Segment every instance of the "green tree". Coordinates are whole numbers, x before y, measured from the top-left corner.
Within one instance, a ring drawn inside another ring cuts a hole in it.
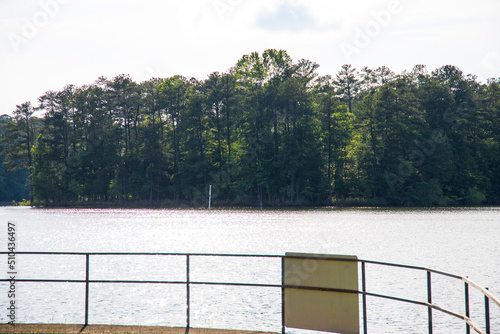
[[[141,103],[141,99],[139,86],[135,83],[129,75],[122,74],[117,76],[107,84],[107,88],[109,96],[110,108],[114,119],[114,123],[119,127],[116,129],[118,137],[114,139],[118,141],[117,146],[119,150],[119,165],[116,177],[116,182],[118,186],[118,198],[121,200],[128,200],[129,196],[129,189],[130,167],[134,160],[134,154],[137,150],[138,137],[137,126]]]
[[[209,155],[208,149],[211,130],[209,120],[211,111],[207,106],[207,99],[201,82],[192,79],[190,85],[186,93],[186,107],[185,112],[181,126],[181,130],[184,134],[184,139],[182,149],[184,153],[181,163],[181,171],[183,194],[194,206],[205,204],[208,193],[208,177],[209,169],[207,156]]]
[[[181,147],[181,143],[183,139],[183,133],[180,131],[182,119],[186,108],[186,91],[189,85],[188,80],[180,75],[165,79],[161,82],[158,87],[161,107],[164,111],[166,119],[166,124],[167,128],[166,135],[166,141],[169,148],[168,150],[170,155],[169,172],[172,177],[172,191],[174,199],[179,199],[179,195],[182,191],[182,186],[180,174],[180,165],[182,152]]]
[[[24,178],[29,168],[34,199],[49,206],[78,201],[143,201],[155,206],[167,201],[205,205],[209,185],[213,185],[213,195],[218,203],[273,205],[328,204],[351,197],[379,204],[408,205],[431,205],[497,203],[500,199],[499,80],[491,80],[486,84],[479,83],[474,75],[465,75],[455,66],[444,66],[429,73],[423,64],[397,75],[385,66],[373,70],[365,67],[359,72],[350,65],[343,65],[335,76],[317,77],[318,65],[310,60],[293,61],[285,50],[270,49],[242,56],[228,72],[213,72],[206,80],[187,79],[181,76],[153,79],[137,84],[127,75],[119,75],[111,80],[102,77],[92,84],[79,87],[70,85],[59,91],[49,91],[39,98],[39,111],[45,113],[42,119],[33,116],[35,109],[28,102],[18,106],[13,117],[3,116],[0,120],[1,150],[0,199],[22,199]]]
[[[321,124],[321,137],[323,144],[323,151],[326,157],[328,194],[328,204],[333,204],[333,193],[338,198],[342,198],[348,196],[348,190],[345,184],[346,176],[346,166],[348,158],[348,148],[352,138],[352,131],[353,115],[349,113],[346,107],[342,105],[338,96],[331,75],[319,78],[315,91],[317,117]]]
[[[16,110],[14,112],[14,121],[5,124],[5,131],[3,141],[5,146],[2,152],[4,156],[4,163],[8,170],[12,171],[22,169],[30,169],[33,164],[33,159],[31,150],[34,144],[34,140],[40,126],[39,119],[33,116],[34,112],[35,111],[30,102],[26,102],[16,106]],[[31,196],[29,201],[33,202],[33,196]]]
[[[36,144],[33,148],[34,166],[31,167],[31,183],[33,187],[32,195],[35,201],[39,203],[44,203],[46,207],[50,204],[56,204],[60,203],[64,193],[62,176],[64,172],[64,165],[54,160],[53,151],[48,146],[44,137],[40,133]]]
[[[365,144],[359,146],[364,152],[360,157],[364,170],[365,184],[374,198],[386,198],[393,202],[402,196],[400,192],[407,188],[404,183],[414,172],[412,166],[408,166],[409,172],[405,172],[403,176],[397,171],[405,168],[405,164],[424,126],[423,114],[418,107],[418,103],[411,85],[403,78],[399,78],[395,82],[383,85],[372,94],[368,94],[359,105],[358,122],[359,137]],[[400,178],[389,177],[398,174]]]
[[[353,112],[352,106],[352,102],[358,93],[359,91],[359,82],[357,70],[349,64],[344,64],[341,69],[336,76],[336,80],[334,82],[335,86],[339,89],[340,95],[343,101],[347,102],[349,113]]]
[[[28,169],[24,168],[12,170],[8,170],[6,165],[4,163],[4,156],[0,153],[0,202],[20,201],[29,197],[29,190],[28,181],[29,173]],[[4,137],[8,126],[12,128],[13,118],[7,115],[0,115],[0,152],[3,152],[6,145],[9,145],[9,142],[4,142]]]

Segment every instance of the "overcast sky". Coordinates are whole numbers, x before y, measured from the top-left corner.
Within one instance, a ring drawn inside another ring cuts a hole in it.
[[[0,0],[0,114],[11,113],[19,103],[30,101],[37,106],[37,98],[50,90],[60,90],[68,84],[80,85],[93,83],[100,75],[110,78],[122,73],[129,74],[138,82],[154,77],[167,77],[178,74],[204,80],[211,72],[229,70],[242,55],[271,48],[287,50],[295,61],[304,58],[318,63],[320,74],[336,74],[343,64],[349,63],[357,68],[386,66],[398,73],[417,64],[425,64],[430,71],[447,64],[458,66],[465,74],[476,74],[481,81],[500,76],[500,0],[453,1],[429,0],[232,0],[133,0]]]

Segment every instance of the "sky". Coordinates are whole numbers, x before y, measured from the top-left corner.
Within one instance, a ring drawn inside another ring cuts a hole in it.
[[[120,74],[129,74],[138,83],[153,77],[169,77],[175,75],[205,79],[210,73],[227,71],[244,55],[256,51],[260,53],[269,48],[286,50],[294,60],[307,59],[319,63],[318,73],[335,75],[343,64],[351,64],[357,68],[386,66],[398,73],[423,63],[431,71],[444,65],[455,65],[466,74],[476,75],[479,81],[500,77],[500,0],[350,0],[141,0],[0,0],[0,114],[12,114],[16,106],[28,101],[37,106],[37,98],[50,90],[59,91],[69,84],[80,86],[93,83],[101,75],[110,79]]]

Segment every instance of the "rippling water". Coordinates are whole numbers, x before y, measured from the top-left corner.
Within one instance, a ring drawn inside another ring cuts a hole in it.
[[[282,255],[286,252],[296,252],[355,255],[363,259],[417,265],[465,276],[500,296],[500,208],[404,209],[222,210],[194,210],[40,209],[0,207],[0,221],[5,227],[0,237],[0,247],[6,248],[7,220],[16,223],[19,251],[92,252],[135,252],[269,254]],[[89,323],[102,324],[185,326],[185,285],[107,284],[91,284]],[[199,327],[280,331],[281,317],[281,290],[272,288],[193,286],[191,290],[191,326]],[[17,282],[18,322],[83,323],[85,294],[83,283],[29,283]],[[173,256],[93,256],[90,262],[91,280],[185,280],[185,258]],[[250,282],[280,284],[280,266],[279,259],[256,259],[193,257],[191,261],[191,281]],[[370,333],[427,333],[427,308],[368,297],[368,328]],[[395,295],[399,297],[426,300],[426,278],[424,272],[367,265],[367,287],[370,292]],[[50,278],[85,279],[85,258],[81,256],[46,256],[18,255],[18,278]],[[463,283],[433,276],[433,302],[464,313]],[[435,333],[464,332],[465,326],[461,321],[434,311]],[[480,325],[484,323],[483,298],[471,290],[471,314]],[[492,332],[500,330],[500,309],[492,305]],[[7,309],[7,284],[0,284],[0,309]],[[5,255],[0,266],[0,275],[6,276]],[[6,322],[6,312],[0,312],[0,321]],[[288,328],[291,333],[305,332]]]

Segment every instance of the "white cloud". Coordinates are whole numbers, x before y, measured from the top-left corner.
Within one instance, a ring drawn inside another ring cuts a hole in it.
[[[314,19],[309,13],[308,8],[299,4],[294,4],[286,0],[271,12],[265,12],[261,13],[257,20],[257,25],[260,27],[270,31],[289,31],[294,32],[314,29],[316,26]]]

